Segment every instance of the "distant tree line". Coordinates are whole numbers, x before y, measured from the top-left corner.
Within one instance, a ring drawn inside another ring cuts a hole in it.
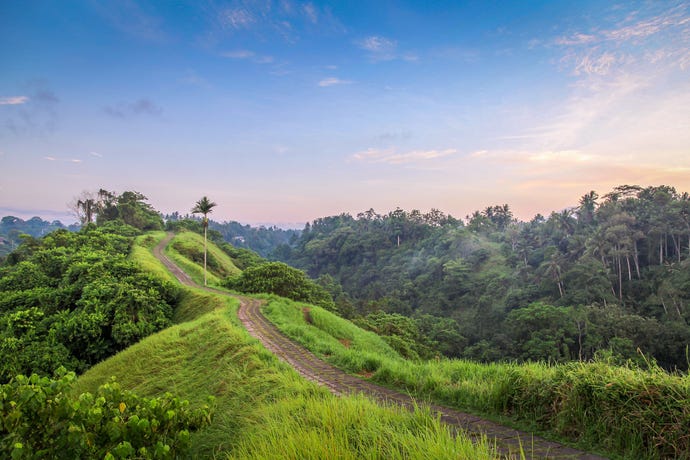
[[[44,220],[37,216],[31,218],[26,220],[13,216],[4,216],[0,221],[0,261],[8,254],[19,246],[22,240],[22,235],[28,235],[37,238],[41,237],[57,229],[66,229],[72,231],[77,231],[80,226],[75,224],[66,226],[58,220],[50,221]]]
[[[617,359],[643,360],[652,357],[667,368],[688,369],[687,353],[690,342],[690,197],[669,186],[647,187],[623,185],[600,197],[594,190],[582,196],[577,206],[524,222],[515,219],[508,205],[491,206],[473,213],[463,221],[436,211],[428,212],[396,210],[382,216],[371,209],[354,217],[348,214],[318,219],[307,225],[299,238],[277,248],[271,256],[306,271],[330,289],[340,312],[374,328],[384,331],[382,315],[402,315],[416,320],[411,324],[392,317],[388,320],[409,329],[397,337],[415,337],[416,354],[429,355],[429,351],[487,361],[507,359],[564,361],[591,358],[597,354],[608,354]]]

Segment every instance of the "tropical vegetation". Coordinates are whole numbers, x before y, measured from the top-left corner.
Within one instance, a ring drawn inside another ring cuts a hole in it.
[[[621,186],[601,197],[595,192],[587,192],[574,207],[524,222],[515,219],[508,205],[491,206],[467,216],[464,221],[434,210],[425,214],[415,210],[409,212],[399,209],[381,216],[372,210],[353,216],[346,214],[318,219],[306,226],[299,239],[274,251],[273,257],[302,269],[328,287],[342,314],[375,331],[382,315],[402,315],[413,319],[416,324],[408,324],[406,334],[417,337],[423,358],[435,353],[484,361],[541,360],[556,362],[593,359],[598,353],[610,353],[621,362],[631,359],[642,363],[651,358],[667,369],[687,370],[690,339],[690,196],[667,186],[647,187]],[[400,323],[396,316],[386,317]]]
[[[257,295],[266,301],[264,313],[284,332],[341,369],[426,400],[451,406],[574,443],[583,449],[623,458],[689,458],[690,382],[687,372],[689,277],[688,196],[668,187],[624,187],[603,196],[587,192],[576,209],[519,223],[507,205],[493,206],[459,220],[439,212],[396,211],[382,216],[373,212],[319,219],[273,254],[309,271],[314,280],[300,270],[222,241],[223,234],[207,227],[207,219],[171,219],[164,227],[176,231],[165,252],[197,282]],[[239,324],[235,298],[181,286],[151,252],[164,237],[162,218],[137,191],[118,194],[102,191],[76,200],[85,217],[83,229],[72,233],[61,227],[39,238],[26,235],[0,266],[0,456],[12,458],[60,457],[71,442],[79,457],[128,458],[220,457],[237,458],[320,458],[336,451],[343,458],[495,458],[489,443],[452,435],[427,408],[409,413],[397,407],[383,407],[363,397],[338,398],[302,378],[258,344]]]

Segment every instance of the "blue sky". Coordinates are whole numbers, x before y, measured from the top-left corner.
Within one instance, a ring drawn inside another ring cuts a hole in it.
[[[237,1],[7,1],[0,8],[0,214],[68,219],[67,203],[84,190],[140,191],[158,210],[187,212],[203,194],[218,202],[213,218],[251,223],[299,223],[343,212],[440,209],[459,218],[493,204],[508,203],[520,219],[570,206],[591,189],[603,194],[618,184],[669,185],[690,192],[690,3],[674,1],[626,2],[592,1],[305,2],[289,0]]]

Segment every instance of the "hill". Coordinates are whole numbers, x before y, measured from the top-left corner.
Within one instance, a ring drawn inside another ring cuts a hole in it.
[[[428,412],[421,410],[411,414],[399,408],[381,407],[362,397],[336,398],[323,389],[302,379],[292,370],[269,353],[237,325],[236,300],[194,289],[187,289],[175,313],[180,323],[148,338],[92,368],[80,377],[74,392],[92,391],[115,375],[121,385],[144,396],[153,396],[169,391],[195,405],[202,404],[208,394],[216,397],[215,414],[211,425],[192,434],[192,456],[227,455],[231,458],[325,458],[338,451],[343,458],[367,457],[384,458],[421,458],[431,453],[437,458],[493,458],[487,443],[474,444],[462,436],[455,438]],[[146,265],[152,261],[146,254]]]
[[[376,330],[376,315],[403,315],[414,320],[407,331],[425,346],[416,350],[424,356],[442,355],[488,361],[511,360],[545,360],[561,362],[591,358],[606,352],[622,363],[629,359],[645,365],[638,350],[668,369],[688,369],[686,354],[690,339],[690,196],[667,186],[649,187],[621,186],[600,198],[596,192],[588,192],[574,207],[523,223],[515,219],[508,205],[492,206],[466,217],[465,222],[432,210],[427,214],[397,210],[382,216],[371,210],[354,217],[346,214],[314,220],[292,245],[279,248],[273,256],[303,270],[329,287],[341,312]]]

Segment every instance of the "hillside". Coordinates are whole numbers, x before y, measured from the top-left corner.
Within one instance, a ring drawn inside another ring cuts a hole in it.
[[[586,193],[574,207],[523,223],[514,218],[508,205],[492,206],[468,216],[464,222],[441,213],[397,210],[381,216],[372,210],[354,217],[346,214],[318,219],[308,225],[293,245],[280,248],[273,256],[306,271],[330,289],[342,313],[376,329],[376,315],[403,315],[414,320],[408,332],[425,346],[416,351],[427,357],[435,353],[484,361],[519,360],[545,360],[563,362],[609,354],[622,363],[630,359],[642,365],[651,357],[667,369],[687,369],[686,349],[690,344],[690,196],[667,186],[649,187],[621,186],[600,198],[596,192]]]
[[[101,361],[81,376],[72,394],[94,390],[115,375],[124,387],[149,397],[171,390],[197,408],[209,395],[217,398],[214,421],[191,432],[194,450],[204,457],[217,450],[241,458],[261,456],[286,448],[299,458],[326,445],[359,456],[415,458],[424,449],[446,453],[450,459],[463,449],[471,449],[471,456],[490,457],[485,443],[473,448],[463,437],[455,441],[430,413],[419,409],[411,415],[358,398],[340,402],[298,379],[293,371],[266,352],[238,326],[236,301],[196,289],[180,288],[150,250],[167,235],[159,231],[144,234],[127,225],[106,223],[71,233],[61,230],[40,240],[28,239],[4,264],[0,281],[2,296],[2,347],[6,376],[18,370],[48,374],[60,364],[82,371]],[[637,458],[681,457],[690,450],[684,434],[690,398],[689,376],[669,374],[647,361],[642,369],[630,362],[618,367],[616,355],[598,355],[595,361],[555,365],[480,364],[466,360],[420,359],[437,345],[430,337],[459,340],[442,317],[427,315],[414,318],[378,311],[356,318],[356,322],[377,333],[366,332],[333,313],[349,301],[333,279],[322,278],[320,286],[285,264],[265,262],[229,246],[209,243],[209,268],[217,287],[229,286],[286,293],[301,303],[270,295],[264,312],[285,333],[336,366],[361,377],[427,400],[514,423],[530,431],[540,430],[576,443],[582,448]],[[462,237],[454,233],[457,248],[483,253],[480,266],[497,275],[510,260],[495,237],[479,234]],[[187,266],[198,283],[202,281],[203,239],[197,234],[182,231],[172,239],[167,256]],[[518,310],[525,330],[540,332],[564,307],[539,302]],[[324,287],[335,293],[336,302],[325,302],[326,309],[304,303],[304,295],[323,300]],[[36,360],[35,350],[53,350],[50,359]],[[454,222],[435,215],[438,230]],[[391,242],[395,252],[406,249],[397,237]],[[332,427],[332,436],[317,430],[325,423]],[[424,440],[410,434],[422,425]],[[295,405],[305,411],[295,418]],[[114,412],[125,412],[115,401]],[[610,420],[627,420],[611,427]]]
[[[197,405],[202,404],[208,395],[215,395],[215,414],[211,426],[192,434],[192,456],[227,455],[232,458],[325,458],[339,451],[344,458],[366,457],[387,458],[421,458],[431,453],[437,458],[493,458],[487,444],[475,444],[461,436],[455,438],[428,412],[421,410],[410,414],[402,409],[381,407],[362,397],[336,398],[323,389],[302,379],[291,369],[261,347],[238,326],[236,314],[237,302],[225,297],[188,288],[175,313],[180,323],[148,338],[94,367],[79,378],[75,392],[92,391],[115,375],[121,385],[145,396],[153,396],[168,391]],[[147,265],[151,262],[150,254],[144,257]]]

